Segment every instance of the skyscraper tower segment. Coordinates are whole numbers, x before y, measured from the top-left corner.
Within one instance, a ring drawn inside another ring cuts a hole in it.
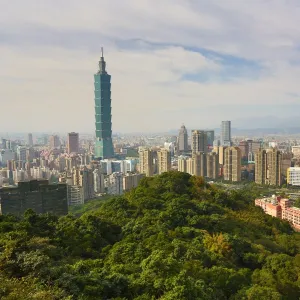
[[[114,152],[112,140],[111,103],[111,76],[107,73],[106,68],[106,63],[103,56],[103,48],[101,48],[101,57],[99,63],[99,68],[98,72],[94,76],[94,83],[95,105],[95,120],[96,130],[95,153],[95,157],[103,159],[110,158],[114,157]]]

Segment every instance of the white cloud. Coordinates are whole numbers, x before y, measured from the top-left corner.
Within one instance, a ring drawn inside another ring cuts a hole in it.
[[[86,3],[79,1],[40,1],[36,0],[20,1],[0,0],[0,6],[6,8],[0,12],[0,58],[0,92],[1,110],[13,113],[1,115],[0,126],[5,131],[32,131],[36,130],[69,131],[92,131],[94,126],[93,97],[93,74],[97,69],[100,46],[104,44],[108,71],[112,76],[113,127],[115,131],[143,131],[165,130],[178,127],[183,122],[192,127],[206,127],[219,125],[221,119],[237,119],[242,116],[250,117],[253,112],[246,109],[250,105],[257,105],[259,116],[269,113],[258,107],[281,104],[294,105],[299,99],[290,96],[300,94],[298,80],[300,73],[299,63],[300,57],[298,49],[300,30],[296,25],[300,15],[298,2],[266,1],[193,1],[165,0],[161,1],[139,0],[114,1],[104,0],[90,0]],[[203,55],[191,50],[196,47],[213,50],[221,54],[228,54],[254,61],[252,66],[243,65],[243,60],[237,66],[223,58]],[[183,80],[186,74],[204,76],[206,81],[195,82]],[[231,63],[230,68],[222,63]],[[128,39],[141,39],[134,42]],[[162,44],[154,46],[153,42]],[[230,109],[223,109],[227,105]]]

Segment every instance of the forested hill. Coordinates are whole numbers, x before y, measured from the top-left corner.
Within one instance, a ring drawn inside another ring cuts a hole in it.
[[[95,210],[85,213],[80,218],[70,215],[59,218],[48,215],[37,215],[28,210],[21,221],[11,216],[0,216],[0,299],[131,299],[142,300],[159,299],[166,300],[203,299],[212,300],[233,299],[238,300],[245,299],[270,300],[281,299],[298,300],[300,296],[300,235],[294,232],[288,223],[264,214],[260,208],[254,207],[253,200],[255,196],[251,190],[242,190],[226,192],[215,186],[206,184],[201,178],[178,172],[169,172],[153,178],[144,178],[138,188],[121,197],[115,197],[105,202]]]

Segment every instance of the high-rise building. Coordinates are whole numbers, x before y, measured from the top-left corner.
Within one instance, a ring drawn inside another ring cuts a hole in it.
[[[183,153],[188,151],[188,133],[186,127],[183,125],[182,125],[179,132],[178,139],[178,151],[179,153]]]
[[[224,180],[226,180],[236,182],[241,181],[241,150],[237,147],[229,147],[225,149],[224,156],[225,157],[224,162]]]
[[[300,186],[300,167],[289,167],[287,171],[287,184],[294,186]]]
[[[214,130],[207,130],[205,131],[207,135],[207,142],[208,146],[212,147],[214,142],[215,137],[214,134]]]
[[[60,140],[58,136],[56,135],[51,135],[49,138],[49,145],[50,149],[54,149],[60,147]]]
[[[207,135],[206,131],[202,130],[192,130],[192,139],[191,143],[192,153],[196,153],[201,152],[206,153],[208,144],[207,141]]]
[[[158,166],[158,174],[162,174],[163,172],[167,172],[171,170],[171,153],[166,149],[162,148],[157,152]]]
[[[210,178],[211,179],[217,179],[219,175],[219,158],[217,153],[212,152],[205,155],[207,160],[206,165],[207,170],[206,177]]]
[[[207,168],[206,162],[207,164],[206,157],[206,153],[201,153],[197,152],[199,153],[193,154],[192,160],[193,158],[193,174],[191,175],[200,176],[206,176]]]
[[[102,55],[99,62],[99,68],[98,72],[94,75],[95,113],[96,136],[95,147],[95,157],[104,159],[108,158],[112,158],[114,156],[114,152],[112,140],[111,101],[111,76],[107,73],[106,68],[106,64],[104,60],[103,53],[103,48],[102,50]]]
[[[239,146],[239,147],[241,150],[241,152],[242,160],[246,161],[248,160],[249,150],[249,145],[248,141],[240,141]]]
[[[30,134],[29,132],[28,137],[27,143],[29,147],[32,147],[33,145],[33,136],[31,132]]]
[[[274,148],[272,149],[264,150],[260,149],[255,155],[255,182],[259,184],[264,184],[278,186],[282,185],[282,153]]]
[[[221,146],[230,146],[232,145],[231,138],[231,121],[222,121],[221,128]]]
[[[153,176],[154,174],[154,159],[153,150],[143,148],[139,150],[139,171],[141,174],[145,174],[147,176]]]
[[[68,154],[73,153],[78,153],[79,151],[79,134],[74,132],[70,132],[72,133],[68,133],[67,146],[67,148]]]

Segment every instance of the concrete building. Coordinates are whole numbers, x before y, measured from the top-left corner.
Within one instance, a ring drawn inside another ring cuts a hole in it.
[[[297,146],[292,146],[292,149],[293,157],[297,159],[300,159],[300,147],[299,145]]]
[[[141,179],[145,177],[145,175],[143,174],[126,174],[123,178],[123,191],[128,191],[132,189],[133,188],[137,187]]]
[[[72,133],[68,133],[67,144],[67,150],[68,154],[73,153],[79,153],[79,134],[74,132],[70,132]]]
[[[289,185],[296,186],[300,186],[300,167],[291,167],[287,169],[287,184]]]
[[[207,139],[207,143],[208,147],[213,147],[214,139],[215,139],[215,135],[214,130],[206,130],[205,133],[206,131]]]
[[[258,184],[262,184],[278,186],[282,185],[282,156],[281,152],[274,148],[272,149],[264,150],[260,149],[255,156],[255,182]]]
[[[51,213],[57,215],[64,215],[68,213],[67,190],[66,184],[62,184],[50,185],[47,180],[40,181],[34,180],[33,181],[23,182],[19,182],[18,187],[4,187],[0,188],[0,206],[1,214],[5,214],[22,215],[27,209],[31,209],[38,213]]]
[[[12,150],[8,149],[7,149],[0,151],[0,165],[4,166],[7,165],[7,162],[15,159],[15,154]]]
[[[229,147],[225,149],[225,153],[224,166],[224,180],[232,181],[233,182],[237,182],[241,181],[241,150],[237,147]]]
[[[27,139],[27,144],[29,147],[33,147],[33,137],[32,133],[29,133]]]
[[[207,172],[207,164],[206,153],[196,153],[195,155],[194,153],[192,157],[193,161],[193,171],[192,175],[198,176],[202,176],[205,177]]]
[[[293,204],[292,200],[286,199],[280,198],[282,197],[278,197],[274,196],[270,198],[255,199],[255,205],[261,207],[264,211],[266,214],[282,219],[289,221],[292,226],[298,230],[300,230],[300,208],[294,207],[292,206]]]
[[[192,130],[192,136],[191,145],[192,153],[200,153],[198,152],[206,153],[208,150],[208,142],[207,135],[206,131],[202,130]]]
[[[249,153],[249,145],[248,141],[244,141],[246,140],[240,142],[238,147],[241,149],[241,156],[243,161],[248,161]]]
[[[83,187],[83,189],[84,201],[95,198],[94,197],[94,180],[93,171],[90,169],[86,169],[88,168],[84,167],[79,169],[74,168],[73,171],[73,181],[74,185]]]
[[[153,176],[154,174],[154,154],[152,150],[144,148],[141,148],[139,151],[139,171],[141,174],[145,174],[147,176]]]
[[[69,206],[78,205],[84,204],[85,202],[83,188],[82,186],[67,185],[67,192],[68,204]]]
[[[95,169],[93,172],[94,187],[94,191],[96,194],[100,194],[105,192],[104,178],[104,174],[101,173],[99,169]]]
[[[60,140],[58,136],[56,135],[51,135],[49,138],[49,145],[50,149],[56,149],[60,147]]]
[[[178,152],[180,153],[184,153],[188,151],[188,133],[186,127],[183,125],[182,125],[179,132],[178,139]]]
[[[217,179],[219,176],[219,157],[217,153],[211,152],[206,155],[207,161],[206,166],[207,170],[206,177],[210,178],[211,179]]]
[[[166,149],[162,148],[157,152],[158,166],[158,174],[163,174],[161,173],[167,172],[171,170],[171,153]]]
[[[27,148],[22,146],[18,146],[17,149],[17,160],[19,161],[26,162],[27,154]]]
[[[99,63],[99,68],[98,72],[94,76],[94,81],[95,111],[96,138],[95,145],[95,157],[104,159],[108,158],[112,158],[114,155],[114,150],[112,140],[111,100],[111,75],[108,74],[106,70],[106,63],[103,56],[103,48],[102,53]]]
[[[123,174],[121,173],[114,173],[110,175],[108,175],[105,179],[105,185],[107,193],[107,194],[116,195],[122,195],[123,193]]]
[[[221,146],[230,146],[232,145],[231,136],[231,121],[222,121],[221,126]]]

